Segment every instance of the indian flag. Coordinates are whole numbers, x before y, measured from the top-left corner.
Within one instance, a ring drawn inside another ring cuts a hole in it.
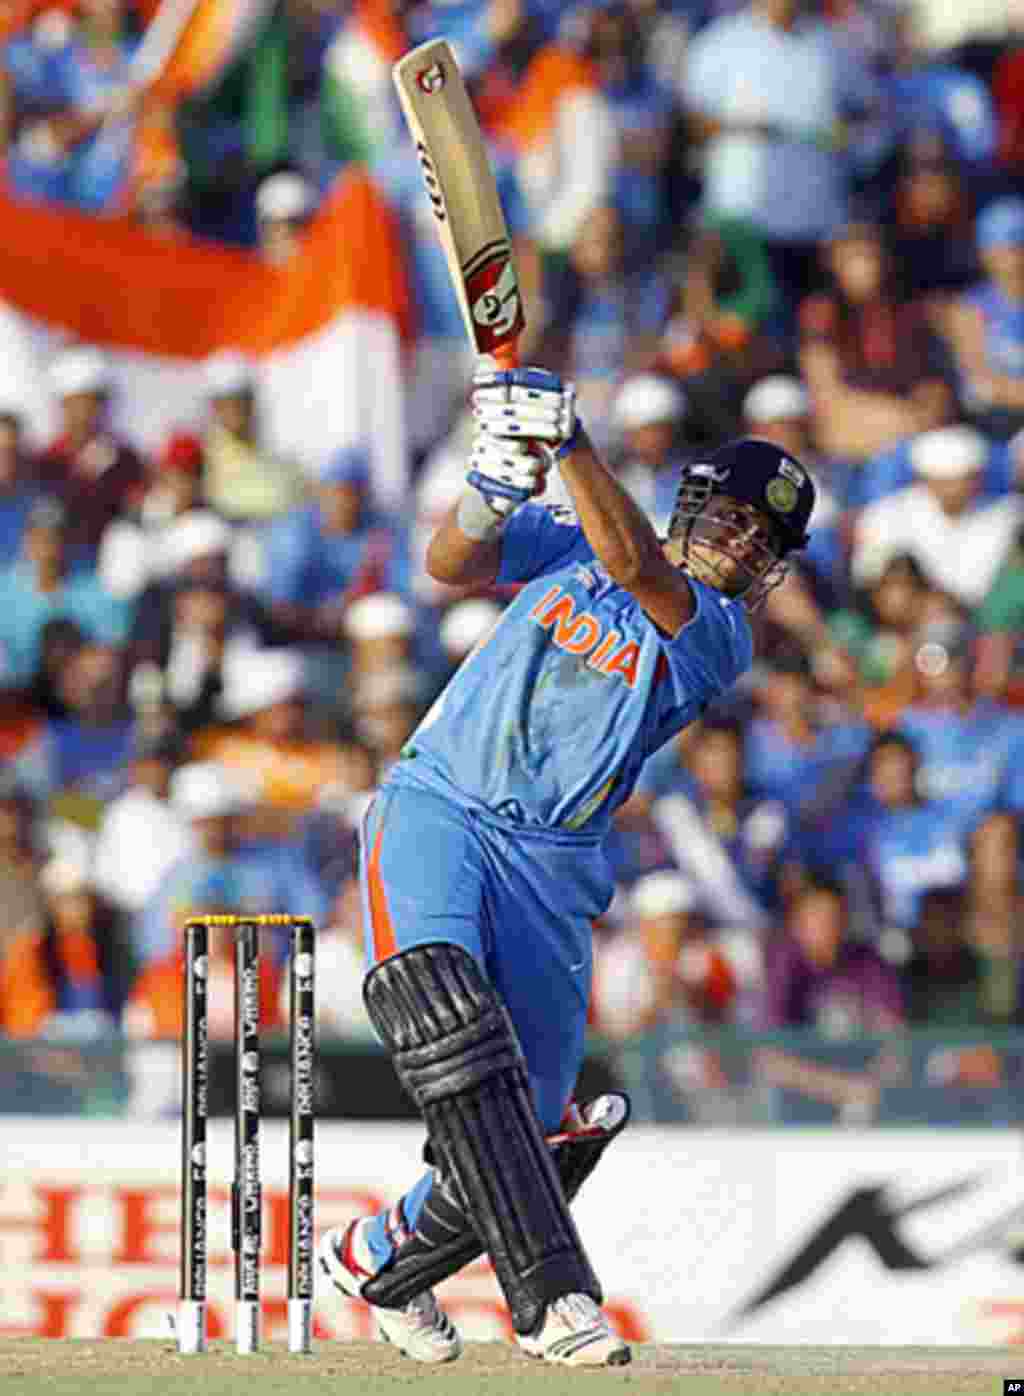
[[[314,469],[339,446],[363,443],[372,451],[377,502],[388,509],[402,504],[407,483],[402,380],[403,342],[410,334],[410,303],[396,224],[372,180],[361,167],[351,167],[340,176],[307,230],[301,251],[284,267],[270,266],[256,254],[185,237],[161,240],[122,219],[104,219],[0,197],[0,398],[24,405],[31,440],[48,441],[55,430],[54,405],[47,395],[46,367],[56,349],[74,341],[99,345],[110,357],[116,384],[112,427],[145,451],[154,450],[171,429],[202,422],[202,365],[207,356],[229,348],[249,355],[256,365],[263,436],[267,447]]]

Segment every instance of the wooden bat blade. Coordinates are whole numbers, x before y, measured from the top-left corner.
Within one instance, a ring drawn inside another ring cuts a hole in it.
[[[453,284],[469,339],[478,354],[490,354],[506,367],[517,363],[516,345],[525,325],[519,285],[508,231],[483,136],[451,47],[445,40],[432,40],[405,54],[393,67],[393,77],[405,118],[413,138]]]

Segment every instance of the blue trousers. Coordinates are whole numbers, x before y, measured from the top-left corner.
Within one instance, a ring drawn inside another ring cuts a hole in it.
[[[607,900],[607,871],[600,848],[557,833],[514,836],[479,812],[460,807],[434,791],[410,785],[384,787],[366,814],[361,833],[361,877],[368,966],[416,944],[441,941],[459,945],[475,957],[507,1008],[524,1053],[536,1110],[545,1132],[555,1131],[561,1120],[582,1062],[592,967],[592,921]],[[405,1223],[410,1230],[430,1187],[425,1177],[401,1201]],[[382,1264],[392,1252],[384,1213],[377,1233],[369,1239]]]

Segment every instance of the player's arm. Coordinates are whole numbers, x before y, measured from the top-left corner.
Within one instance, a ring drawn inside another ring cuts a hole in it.
[[[612,579],[633,594],[648,616],[666,633],[673,636],[695,614],[696,600],[686,577],[668,562],[650,521],[597,456],[575,416],[574,391],[554,375],[536,368],[493,374],[485,381],[478,378],[473,397],[474,415],[482,431],[512,444],[528,440],[543,442],[552,453],[572,497],[580,525],[594,553]]]
[[[490,584],[497,577],[501,553],[500,530],[491,537],[478,538],[467,535],[459,524],[461,500],[446,513],[429,542],[426,557],[426,570],[434,580],[457,586]]]

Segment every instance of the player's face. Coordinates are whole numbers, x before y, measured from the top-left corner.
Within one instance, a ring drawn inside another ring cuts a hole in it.
[[[766,575],[779,560],[779,539],[771,520],[754,506],[726,495],[714,495],[693,523],[687,553],[687,562],[697,578],[732,596],[740,596]]]

